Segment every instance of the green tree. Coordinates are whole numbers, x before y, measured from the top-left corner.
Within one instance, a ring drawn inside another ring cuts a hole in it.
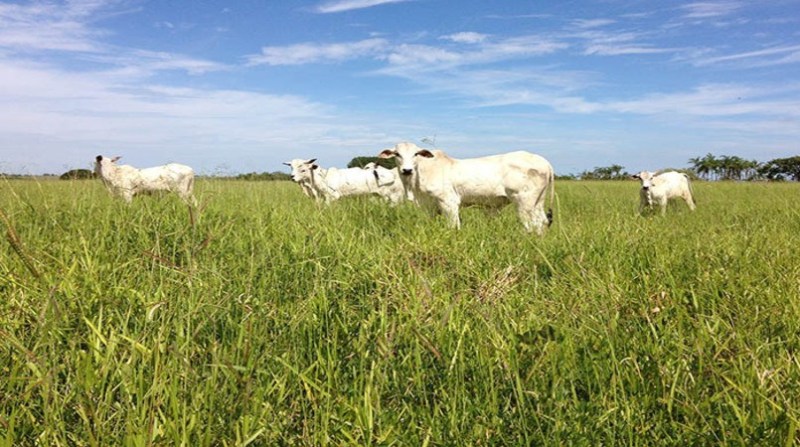
[[[627,179],[631,175],[623,171],[624,167],[615,163],[613,165],[604,167],[596,167],[591,172],[585,171],[579,176],[583,179],[604,180],[616,180]]]
[[[774,159],[764,163],[758,167],[758,173],[769,180],[789,180],[800,181],[800,156],[793,156],[793,157]]]
[[[353,158],[346,167],[351,168],[357,167],[362,169],[367,163],[373,162],[388,169],[391,169],[397,166],[396,165],[394,159],[388,159],[371,156],[361,156]]]
[[[715,173],[718,163],[715,156],[709,152],[705,157],[696,157],[689,160],[689,163],[693,164],[693,169],[698,176],[706,180],[711,180],[711,176]]]
[[[708,152],[704,157],[697,157],[689,159],[689,163],[693,165],[692,170],[701,178],[708,180],[736,180],[751,179],[759,175],[758,172],[759,163],[755,160],[747,160],[737,156],[733,156],[723,155],[718,157]]]

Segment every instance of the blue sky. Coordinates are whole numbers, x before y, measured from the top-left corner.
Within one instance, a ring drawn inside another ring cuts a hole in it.
[[[459,158],[523,149],[548,157],[558,173],[574,173],[616,163],[630,171],[687,166],[687,159],[710,152],[761,160],[800,154],[800,0],[710,1],[350,0],[147,1],[139,0],[0,1],[0,172],[60,173],[68,169],[89,167],[95,155],[122,155],[125,162],[141,167],[176,161],[188,164],[203,174],[283,170],[282,160],[317,157],[323,166],[344,166],[353,156],[374,154],[399,141],[427,142]]]

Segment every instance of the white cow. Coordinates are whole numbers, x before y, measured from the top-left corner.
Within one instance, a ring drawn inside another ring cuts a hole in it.
[[[317,199],[321,199],[328,203],[347,196],[378,194],[378,183],[372,171],[356,168],[341,169],[333,168],[325,169],[316,164],[314,158],[301,164],[292,170],[292,179],[301,185],[306,184],[312,188]]]
[[[413,202],[413,194],[410,188],[406,188],[402,181],[397,168],[389,169],[370,161],[362,168],[372,172],[377,183],[377,190],[379,195],[388,201],[393,205],[400,204],[405,198]]]
[[[661,208],[661,215],[665,214],[668,201],[673,198],[683,198],[691,210],[695,210],[696,207],[693,198],[689,177],[685,174],[673,171],[666,172],[659,174],[655,172],[643,171],[631,177],[641,180],[640,201],[639,213],[642,213],[645,208],[651,208],[658,204]]]
[[[405,178],[403,182],[412,189],[416,199],[434,204],[448,219],[452,227],[460,228],[459,206],[472,204],[501,206],[511,202],[515,203],[520,218],[526,231],[534,231],[541,236],[552,221],[551,209],[546,213],[544,208],[548,187],[552,204],[554,193],[554,172],[550,163],[541,156],[521,151],[472,159],[454,159],[438,149],[432,151],[420,148],[413,143],[403,142],[381,152],[379,158],[396,158],[401,175]]]
[[[305,160],[303,159],[294,159],[289,162],[282,163],[292,168],[292,179],[299,184],[304,194],[309,197],[316,199],[319,199],[317,189],[312,186],[311,181],[314,178],[310,175],[299,175],[300,170],[311,169],[316,159]],[[303,182],[296,180],[299,178],[303,178]]]
[[[161,166],[143,169],[138,169],[128,165],[117,165],[116,161],[121,157],[110,158],[98,155],[95,162],[95,173],[112,194],[122,197],[126,202],[130,203],[134,195],[158,191],[169,191],[175,193],[187,204],[196,205],[196,201],[193,195],[194,171],[189,166],[173,163]]]

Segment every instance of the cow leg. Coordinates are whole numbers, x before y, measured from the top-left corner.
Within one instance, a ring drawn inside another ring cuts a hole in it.
[[[668,205],[668,201],[666,197],[659,199],[659,203],[661,210],[661,214],[662,216],[666,215],[667,205]]]
[[[438,205],[439,208],[448,220],[449,225],[453,228],[460,229],[461,226],[459,214],[459,201],[453,198],[447,198],[439,200]]]
[[[652,204],[648,194],[641,190],[640,195],[639,214],[643,216],[645,212],[646,209],[650,209],[652,206]]]

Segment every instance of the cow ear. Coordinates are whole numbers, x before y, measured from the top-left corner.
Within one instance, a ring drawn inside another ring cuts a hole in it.
[[[634,174],[630,176],[632,177],[630,178],[635,179],[639,179],[641,178],[639,174]]]
[[[119,160],[119,159],[123,157],[121,156],[116,156],[111,159],[111,162],[115,162]]]
[[[291,163],[287,162],[283,162],[282,164],[287,166],[291,166]]]
[[[316,164],[312,164],[311,167],[312,170],[315,170],[319,168],[320,167]]]
[[[432,158],[435,156],[428,150],[424,149],[419,151],[414,155],[418,155],[427,158]]]
[[[397,152],[391,149],[384,149],[377,157],[386,159],[395,157],[397,154]]]

